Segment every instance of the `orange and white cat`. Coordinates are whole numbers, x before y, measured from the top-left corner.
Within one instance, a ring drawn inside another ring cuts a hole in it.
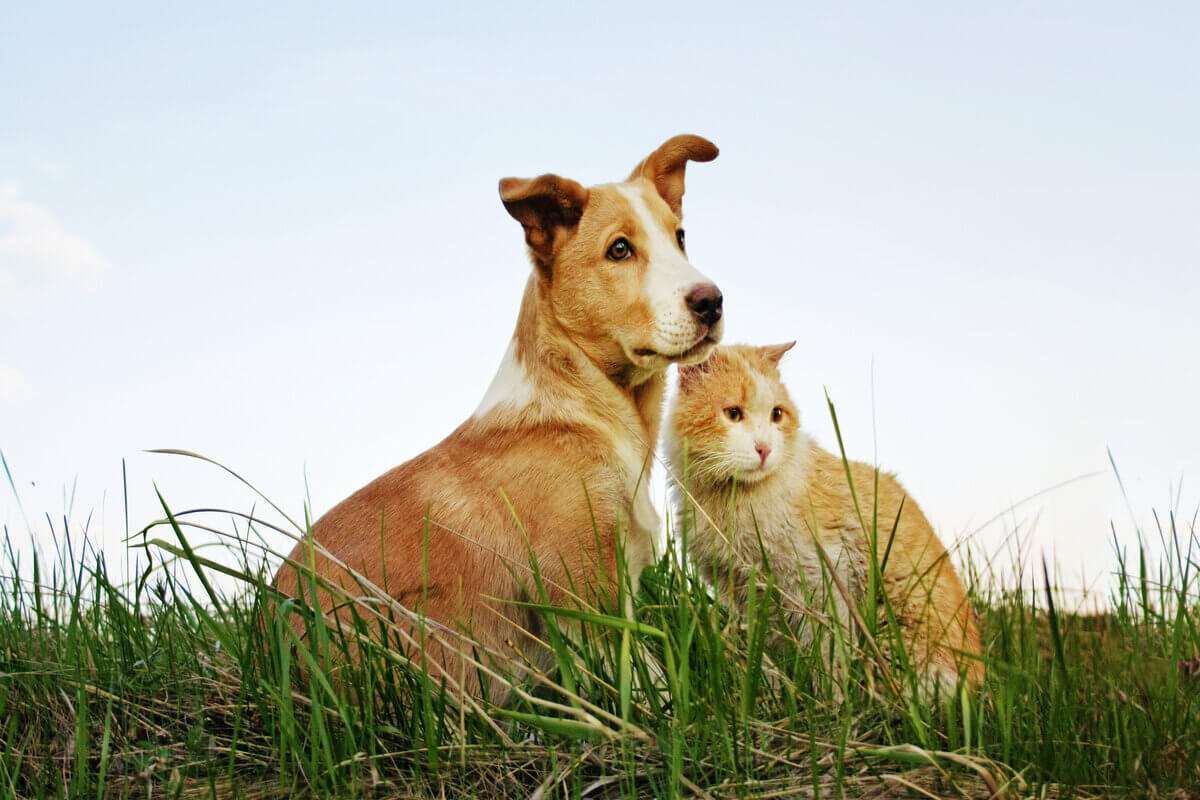
[[[687,524],[689,555],[705,577],[732,603],[744,604],[750,581],[763,574],[764,555],[795,623],[812,611],[833,610],[839,624],[849,626],[852,617],[844,595],[829,578],[829,565],[858,607],[867,597],[870,566],[870,527],[877,518],[877,562],[883,565],[882,584],[924,696],[951,693],[960,680],[977,687],[984,674],[977,626],[964,587],[926,517],[892,474],[879,472],[867,464],[850,462],[861,518],[841,458],[821,448],[800,428],[798,412],[782,382],[777,364],[794,343],[762,347],[741,345],[717,348],[705,363],[680,367],[679,390],[672,406],[666,447],[673,480],[675,525]]]

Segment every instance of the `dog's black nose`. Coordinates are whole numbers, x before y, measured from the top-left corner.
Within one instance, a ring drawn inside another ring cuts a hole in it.
[[[723,296],[717,286],[711,283],[697,285],[686,295],[685,300],[686,305],[699,322],[707,326],[711,326],[721,319],[722,311]]]

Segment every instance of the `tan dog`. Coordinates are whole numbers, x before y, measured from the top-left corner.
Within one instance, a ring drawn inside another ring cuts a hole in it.
[[[703,362],[722,335],[720,290],[687,262],[680,220],[686,162],[715,159],[718,148],[698,136],[676,136],[641,162],[625,182],[587,187],[557,175],[500,180],[500,196],[508,212],[522,224],[533,263],[514,334],[498,372],[474,415],[434,448],[384,474],[337,505],[312,527],[312,536],[333,558],[316,553],[316,574],[358,596],[364,593],[339,563],[359,573],[403,604],[454,630],[469,630],[487,652],[512,652],[539,661],[538,618],[511,602],[539,599],[530,568],[530,554],[536,557],[550,601],[561,605],[602,592],[612,599],[619,547],[624,553],[632,583],[651,561],[660,520],[648,497],[648,475],[658,431],[667,365]],[[474,667],[464,669],[451,635],[443,633],[440,644],[427,644],[431,675],[473,692],[479,687]],[[295,595],[297,571],[286,564],[275,577],[277,588]],[[289,559],[306,564],[306,545],[299,543]],[[324,595],[321,605],[328,610],[335,602]]]

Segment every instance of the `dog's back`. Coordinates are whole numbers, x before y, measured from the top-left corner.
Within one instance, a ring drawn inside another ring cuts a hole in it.
[[[393,607],[353,605],[350,598],[373,595],[392,598],[404,607],[450,627],[431,637],[444,643],[440,660],[454,679],[465,678],[468,692],[477,689],[475,669],[460,670],[454,660],[458,634],[470,634],[480,653],[531,652],[532,644],[525,633],[537,630],[537,618],[504,600],[541,600],[529,565],[533,556],[546,576],[542,582],[551,603],[567,604],[566,585],[558,576],[578,576],[576,587],[608,588],[595,582],[597,554],[606,556],[601,575],[615,575],[616,500],[624,489],[617,475],[596,462],[594,455],[603,444],[593,431],[562,429],[527,429],[498,433],[468,422],[432,449],[386,473],[341,502],[315,523],[311,535],[329,555],[313,551],[315,573],[346,592],[325,592],[320,606],[328,609],[340,605],[344,621],[353,610],[372,624],[372,609],[397,621],[396,635],[420,638],[413,623]],[[300,572],[284,567],[275,584],[282,593],[295,596]],[[290,556],[295,562],[308,563],[303,543]],[[577,535],[593,529],[589,501],[596,517],[596,538]],[[499,490],[519,480],[521,488],[510,495]]]

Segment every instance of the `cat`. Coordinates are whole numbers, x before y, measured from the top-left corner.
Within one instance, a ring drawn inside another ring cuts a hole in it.
[[[811,642],[811,618],[831,607],[844,631],[853,619],[846,595],[861,609],[869,591],[870,533],[874,519],[883,588],[923,698],[938,694],[949,699],[961,680],[970,688],[979,687],[984,675],[978,628],[963,585],[928,520],[893,475],[859,462],[849,462],[858,502],[852,496],[843,459],[819,447],[800,427],[798,414],[778,371],[779,360],[795,343],[759,347],[740,345],[718,347],[705,363],[679,368],[679,388],[671,407],[666,452],[671,475],[675,526],[688,525],[688,553],[700,572],[732,606],[744,605],[751,581],[762,575],[765,557],[791,621]],[[877,619],[883,622],[887,610],[880,602]],[[829,565],[845,592],[830,577]],[[876,637],[885,648],[890,636]]]

